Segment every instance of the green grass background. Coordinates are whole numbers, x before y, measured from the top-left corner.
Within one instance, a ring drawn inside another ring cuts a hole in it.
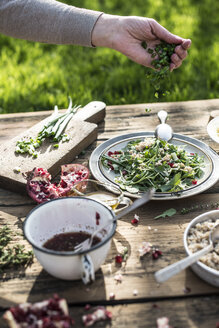
[[[172,73],[170,79],[166,81],[167,87],[171,91],[170,95],[158,100],[154,97],[154,91],[146,76],[146,68],[131,61],[121,54],[111,49],[101,48],[94,49],[77,46],[69,46],[51,45],[29,42],[0,35],[0,113],[38,111],[52,109],[56,103],[60,109],[68,106],[68,96],[72,97],[73,103],[84,105],[93,100],[100,100],[105,102],[109,105],[153,102],[162,101],[181,101],[199,99],[219,98],[219,1],[213,0],[137,0],[133,1],[129,0],[71,0],[63,2],[77,6],[106,12],[112,14],[145,16],[154,18],[173,33],[177,34],[183,37],[192,39],[192,45],[187,58],[181,67]]]

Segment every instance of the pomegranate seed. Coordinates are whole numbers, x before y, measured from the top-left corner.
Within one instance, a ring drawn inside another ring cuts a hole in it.
[[[123,260],[123,257],[121,255],[117,255],[115,258],[115,262],[118,264],[121,264]]]
[[[91,305],[90,304],[86,304],[84,308],[85,311],[89,310],[91,307]]]
[[[109,156],[113,155],[113,152],[109,151],[108,153],[108,157]]]
[[[139,220],[135,218],[131,220],[131,222],[134,226],[135,225],[139,223]]]
[[[66,182],[62,180],[61,182],[61,186],[62,188],[66,188],[67,187],[67,183]]]
[[[100,215],[97,211],[96,214],[96,225],[99,225]]]
[[[174,163],[169,163],[171,162],[167,163],[171,168],[173,167]]]
[[[190,153],[190,155],[194,156],[194,153]]]
[[[153,259],[158,259],[162,254],[162,252],[161,251],[157,249],[158,250],[153,251],[152,254]]]
[[[194,185],[198,184],[197,183],[197,180],[193,180],[192,183]]]

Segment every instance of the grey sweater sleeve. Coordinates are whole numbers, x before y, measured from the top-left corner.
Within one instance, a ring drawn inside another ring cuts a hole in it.
[[[92,31],[97,20],[102,13],[100,12],[84,9],[64,4],[54,0],[0,0],[0,33],[17,38],[33,41],[55,44],[73,44],[87,46],[92,46],[91,41],[91,37]]]

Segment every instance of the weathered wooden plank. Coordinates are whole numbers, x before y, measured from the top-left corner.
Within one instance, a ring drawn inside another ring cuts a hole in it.
[[[1,299],[0,306],[5,307],[18,302],[23,302],[28,300],[36,301],[53,293],[60,292],[64,293],[71,303],[74,303],[94,300],[99,301],[109,300],[111,292],[114,292],[117,300],[152,299],[167,297],[184,296],[184,291],[185,287],[191,288],[191,295],[211,295],[219,292],[218,288],[211,286],[200,279],[189,269],[187,269],[163,284],[158,285],[154,278],[154,272],[184,257],[185,253],[183,245],[183,233],[188,223],[193,218],[206,210],[199,210],[183,215],[181,211],[183,207],[189,207],[196,204],[201,204],[211,202],[218,202],[218,194],[202,195],[174,201],[152,201],[124,218],[118,222],[118,227],[113,239],[110,252],[105,262],[96,274],[96,280],[90,287],[89,293],[81,281],[71,282],[62,281],[51,277],[44,271],[37,261],[24,272],[23,270],[19,271],[10,270],[1,277],[0,290]],[[21,218],[25,216],[33,206],[11,206],[1,207],[0,222],[3,224],[8,223],[13,230],[17,230],[17,225],[21,226]],[[142,259],[140,259],[138,250],[144,240],[151,242],[153,246],[158,248],[163,252],[163,256],[154,261],[150,253]],[[129,255],[127,261],[120,266],[115,265],[115,256],[123,251],[124,247],[127,247]],[[177,210],[177,214],[170,218],[155,220],[153,218],[172,206]],[[138,226],[131,226],[131,220],[136,212],[140,217],[140,222]],[[123,276],[123,281],[119,287],[113,277],[120,272]],[[133,297],[133,290],[138,290],[138,295]]]
[[[43,167],[49,170],[52,174],[56,174],[59,172],[61,164],[68,164],[83,150],[97,138],[97,125],[95,124],[77,120],[71,120],[68,125],[67,132],[70,138],[69,142],[60,143],[60,146],[56,149],[49,141],[45,140],[40,148],[38,152],[38,157],[33,159],[32,157],[26,154],[24,156],[15,154],[15,150],[17,141],[30,136],[36,139],[38,131],[41,130],[45,123],[44,120],[22,134],[4,143],[0,147],[0,151],[1,155],[0,160],[0,186],[3,188],[20,192],[25,192],[26,181],[22,173],[32,170],[35,167]],[[14,172],[14,167],[19,167],[21,171],[20,173]]]
[[[209,119],[210,111],[218,108],[219,99],[215,99],[213,100],[207,100],[183,102],[163,103],[144,104],[132,105],[110,106],[107,107],[107,113],[105,123],[99,126],[99,139],[107,139],[114,136],[136,131],[153,131],[158,123],[157,112],[161,109],[167,110],[169,114],[169,124],[171,124],[175,133],[181,133],[195,137],[207,143],[218,152],[219,150],[219,145],[212,141],[207,134],[206,127]],[[5,114],[0,116],[0,136],[1,140],[6,140],[14,136],[28,128],[38,121],[46,117],[52,111],[47,111],[45,112],[11,114]],[[149,107],[152,109],[150,113],[145,113],[145,107]],[[182,124],[186,120],[188,124]]]
[[[169,318],[169,323],[172,327],[185,328],[198,328],[217,327],[219,320],[218,312],[219,302],[219,297],[216,296],[212,297],[204,297],[179,299],[153,302],[148,302],[131,304],[115,305],[107,305],[106,309],[112,313],[112,321],[101,321],[95,324],[95,327],[116,328],[146,328],[157,327],[157,319],[160,318],[165,317]],[[82,323],[82,316],[86,314],[91,313],[95,310],[96,306],[91,306],[89,310],[85,310],[83,306],[74,307],[70,305],[69,310],[70,314],[75,321],[75,327],[80,328],[85,327]],[[6,322],[3,320],[2,316],[4,312],[0,312],[0,328],[7,328]]]
[[[51,174],[57,174],[61,164],[68,164],[83,150],[97,138],[97,125],[89,123],[94,122],[98,123],[104,120],[105,114],[105,104],[102,102],[92,102],[77,112],[67,126],[67,132],[70,138],[69,142],[61,143],[58,149],[54,149],[52,145],[46,140],[42,145],[38,152],[38,157],[34,159],[27,155],[21,156],[14,153],[17,141],[32,136],[34,139],[47,121],[46,119],[36,124],[26,131],[26,129],[18,136],[0,145],[0,150],[1,154],[0,159],[0,184],[2,188],[9,189],[15,191],[24,192],[26,182],[22,174],[17,174],[14,170],[15,167],[20,167],[22,173],[31,170],[35,167],[41,167],[42,166],[49,170]],[[9,114],[2,119],[4,121],[9,119]],[[16,127],[18,122],[13,122]],[[23,118],[21,114],[20,119]],[[17,121],[18,117],[14,119]]]
[[[158,285],[154,279],[154,272],[184,257],[185,255],[182,238],[184,230],[190,220],[211,208],[211,204],[218,202],[219,182],[202,194],[189,198],[170,201],[152,201],[119,221],[117,231],[113,238],[111,250],[105,262],[96,274],[96,281],[91,285],[85,286],[79,281],[67,282],[53,278],[45,272],[36,260],[31,267],[25,269],[9,270],[0,277],[0,307],[5,308],[11,305],[27,301],[33,302],[42,300],[57,292],[68,299],[72,314],[76,320],[76,327],[82,327],[81,316],[84,312],[83,307],[74,307],[74,304],[83,304],[90,302],[113,304],[127,302],[145,302],[141,304],[107,306],[113,313],[112,323],[98,323],[96,327],[156,327],[156,318],[163,316],[170,317],[170,324],[175,327],[215,327],[218,319],[218,299],[219,289],[208,284],[197,277],[189,268],[163,284]],[[88,164],[89,156],[96,146],[109,138],[130,132],[141,131],[153,131],[158,123],[157,112],[161,109],[165,109],[169,114],[169,122],[176,133],[180,133],[195,137],[207,143],[215,150],[219,152],[219,144],[214,143],[207,135],[206,128],[210,112],[219,107],[219,99],[174,103],[165,103],[113,106],[108,107],[105,121],[98,125],[98,140],[88,147],[85,153],[76,158],[76,162]],[[8,223],[12,230],[18,232],[22,225],[22,220],[34,206],[33,201],[26,195],[20,195],[0,189],[0,225]],[[0,141],[9,140],[14,136],[46,117],[52,111],[46,112],[0,115]],[[138,250],[143,241],[149,241],[164,253],[157,261],[153,260],[150,253],[140,260]],[[124,246],[128,248],[128,260],[120,267],[115,264],[115,256],[124,250]],[[170,218],[154,220],[154,217],[171,207],[176,208],[177,214]],[[194,206],[204,203],[210,207],[203,209],[197,209],[185,215],[181,215],[182,208]],[[136,227],[131,225],[131,220],[136,212],[140,217],[140,223]],[[114,276],[120,272],[123,276],[123,283],[116,283]],[[20,236],[16,236],[14,242],[21,241],[28,247],[28,243]],[[110,300],[110,295],[113,291],[115,295],[115,301]],[[146,106],[152,109],[150,113],[145,113]],[[4,328],[4,324],[0,318],[0,327]],[[134,290],[138,291],[137,296],[132,295]],[[156,306],[152,305],[159,299]]]

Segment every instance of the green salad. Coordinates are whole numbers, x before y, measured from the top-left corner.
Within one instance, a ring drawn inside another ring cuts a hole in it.
[[[197,184],[198,180],[203,176],[204,159],[196,153],[191,153],[186,151],[183,146],[177,146],[162,140],[151,138],[146,138],[143,141],[139,139],[128,143],[124,149],[117,151],[110,151],[106,154],[102,155],[101,160],[104,167],[115,172],[115,182],[119,184],[122,189],[132,193],[144,192],[151,188],[154,188],[156,192],[179,192]]]

